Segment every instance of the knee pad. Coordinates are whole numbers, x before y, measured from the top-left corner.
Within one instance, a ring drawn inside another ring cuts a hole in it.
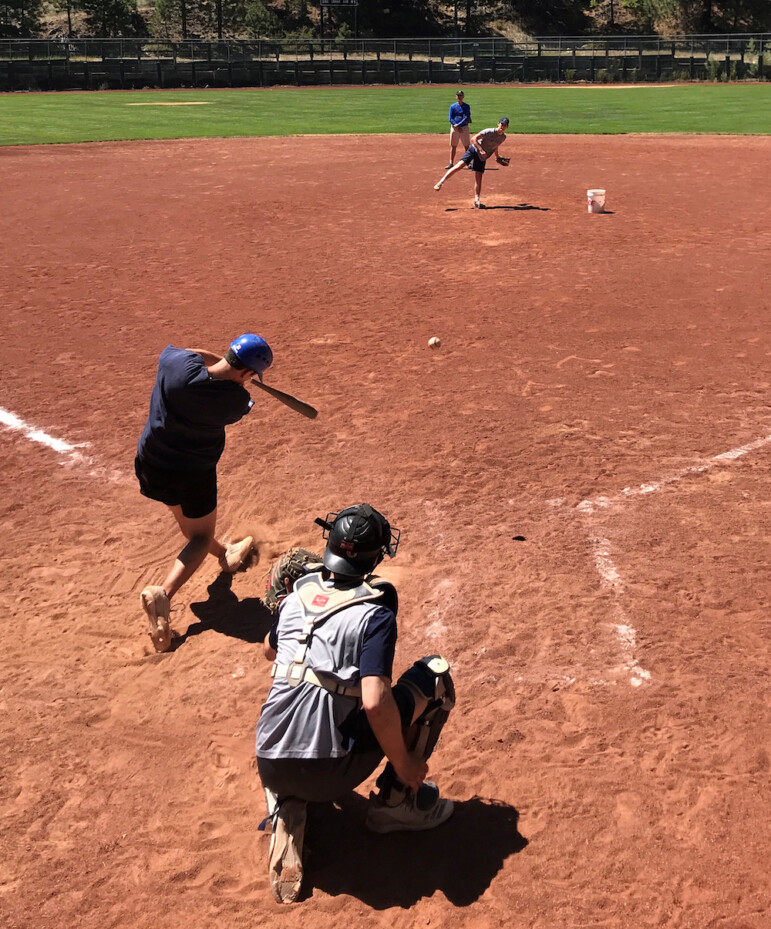
[[[444,725],[455,702],[455,691],[448,662],[442,656],[432,655],[419,660],[398,679],[396,687],[400,685],[413,696],[418,692],[429,700],[427,707],[414,723],[417,728],[417,740],[412,750],[419,757],[428,760],[437,743]],[[376,781],[381,796],[388,802],[396,802],[405,795],[406,789],[398,779],[390,761]]]
[[[431,655],[418,660],[399,678],[397,683],[404,683],[416,689],[430,701],[426,713],[431,709],[431,704],[437,700],[448,713],[455,703],[455,692],[450,670],[449,662],[440,655]]]
[[[398,682],[415,689],[428,698],[428,705],[415,722],[419,732],[414,751],[426,761],[430,757],[437,743],[444,725],[455,702],[455,691],[448,662],[442,656],[434,655],[419,660],[401,676]]]

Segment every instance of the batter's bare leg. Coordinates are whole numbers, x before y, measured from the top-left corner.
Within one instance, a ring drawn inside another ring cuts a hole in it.
[[[211,530],[207,553],[217,558],[224,573],[234,573],[248,563],[252,554],[254,542],[253,537],[249,536],[237,542],[226,544],[219,542],[214,536],[214,530],[216,526],[216,508],[212,514],[199,520],[191,520],[183,516],[180,506],[170,507],[173,512],[183,534],[191,543],[201,528],[200,524],[213,517],[214,523]],[[187,577],[178,585],[177,589],[183,584]]]
[[[224,555],[225,548],[214,540],[214,533],[216,525],[216,509],[206,516],[199,519],[189,519],[183,515],[180,506],[171,506],[171,510],[183,534],[188,541],[177,557],[162,586],[152,585],[141,591],[140,601],[148,622],[148,631],[156,651],[163,652],[167,651],[171,645],[172,633],[170,625],[170,602],[175,594],[200,566],[210,549],[213,548],[213,553]]]
[[[188,541],[177,557],[164,582],[163,587],[170,601],[183,585],[195,572],[203,562],[207,554],[211,554],[218,558],[225,556],[226,548],[215,537],[217,514],[216,508],[204,517],[193,519],[184,516],[180,506],[172,506],[170,508],[184,536]]]
[[[224,573],[233,573],[246,564],[252,553],[254,539],[250,536],[236,543],[224,545],[215,538],[217,514],[216,507],[209,515],[194,519],[184,516],[180,505],[168,507],[172,512],[187,543],[180,552],[161,586],[149,586],[141,592],[141,605],[147,617],[149,634],[157,651],[162,652],[169,650],[172,637],[170,625],[170,603],[173,597],[198,569],[209,553],[217,558]]]

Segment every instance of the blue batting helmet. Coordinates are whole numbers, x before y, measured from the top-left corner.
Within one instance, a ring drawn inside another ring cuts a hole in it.
[[[240,362],[256,374],[261,382],[263,373],[270,367],[273,361],[273,353],[265,339],[255,334],[247,333],[239,337],[230,344],[230,349]]]

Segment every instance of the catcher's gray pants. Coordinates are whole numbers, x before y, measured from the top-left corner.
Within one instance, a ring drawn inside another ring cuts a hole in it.
[[[372,731],[364,710],[359,708],[341,725],[341,734],[351,747],[347,754],[339,758],[302,759],[298,758],[271,759],[257,756],[258,769],[263,786],[271,791],[281,799],[291,796],[311,802],[331,802],[347,794],[372,775],[382,761],[384,754]],[[398,684],[392,688],[392,693],[399,709],[403,732],[407,731],[411,724],[415,706],[413,694],[408,689]]]

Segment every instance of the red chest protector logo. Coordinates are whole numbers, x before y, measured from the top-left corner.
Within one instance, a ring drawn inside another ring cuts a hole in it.
[[[317,607],[323,607],[329,602],[329,597],[319,594],[314,597],[312,602],[312,606]]]

